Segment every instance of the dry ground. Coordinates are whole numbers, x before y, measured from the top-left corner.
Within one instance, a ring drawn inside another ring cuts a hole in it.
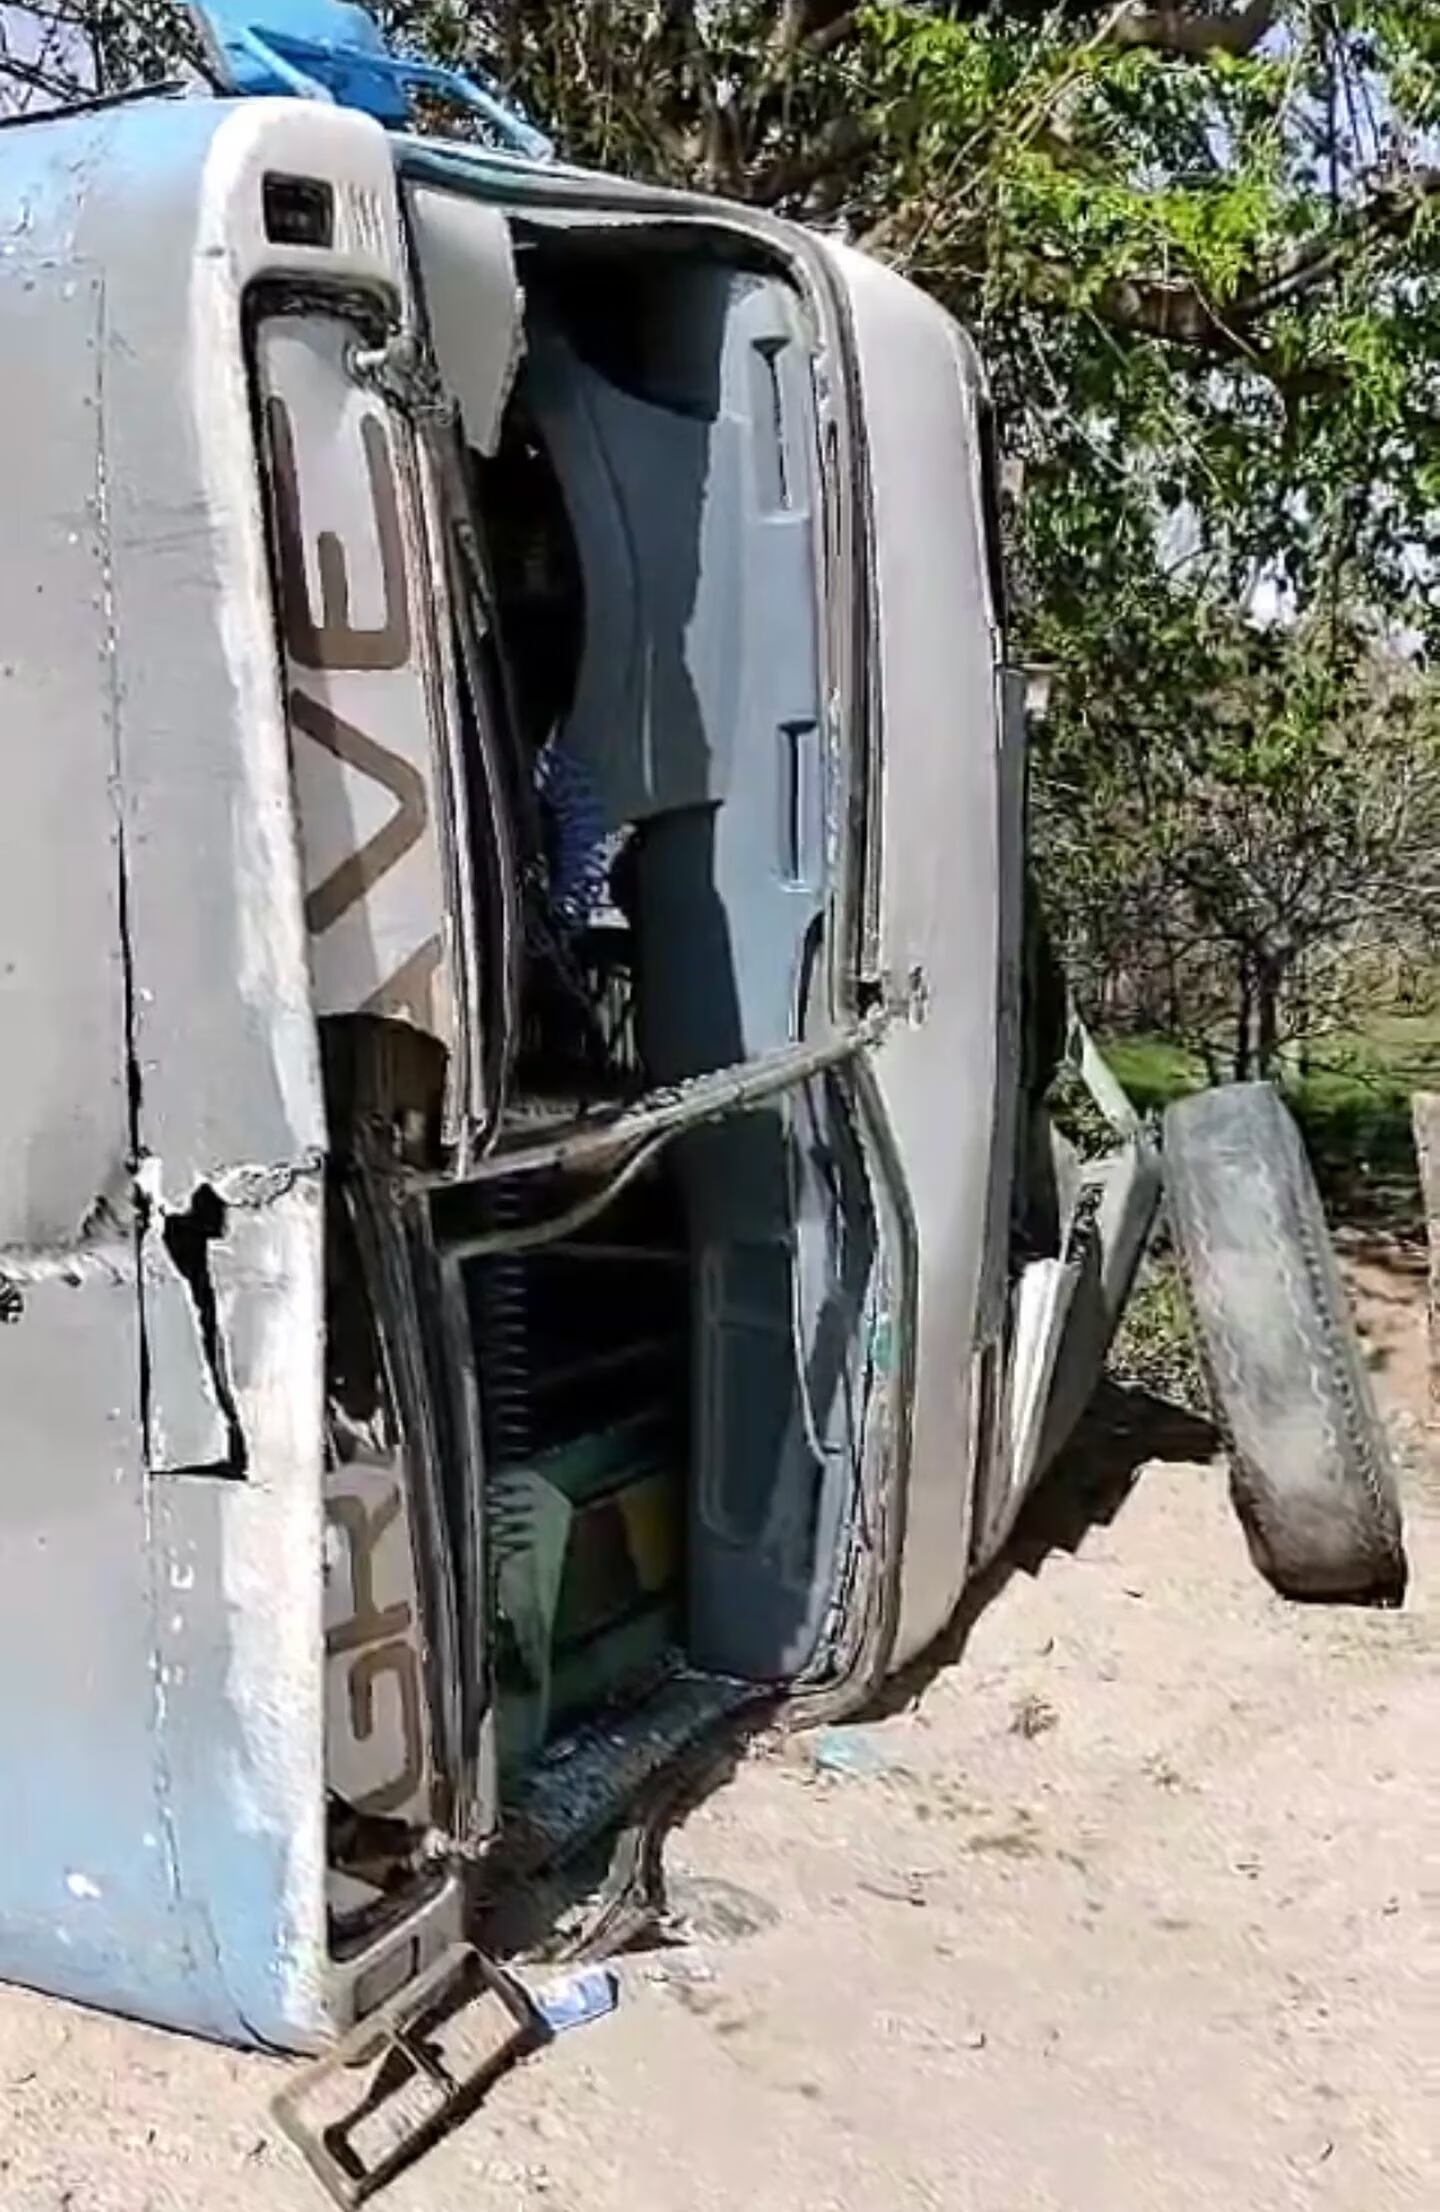
[[[1217,1470],[1185,1423],[1109,1435],[1027,1529],[1017,1559],[889,1714],[851,1740],[847,1772],[826,1771],[834,1745],[794,1743],[757,1754],[675,1841],[670,1862],[697,1936],[685,1949],[629,1963],[618,2013],[561,2041],[502,2085],[483,2113],[382,2200],[390,2212],[730,2212],[1200,2212],[1437,2212],[1440,2201],[1440,1487],[1425,1448],[1421,1320],[1414,1266],[1394,1253],[1353,1259],[1379,1380],[1405,1449],[1414,1595],[1399,1615],[1292,1609],[1273,1598],[1251,1570]],[[323,2200],[266,2123],[276,2067],[0,1991],[0,2209],[19,2212],[317,2212]]]

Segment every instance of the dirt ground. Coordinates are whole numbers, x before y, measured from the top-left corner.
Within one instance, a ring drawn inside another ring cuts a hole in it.
[[[619,2011],[562,2039],[499,2086],[482,2113],[381,2200],[391,2212],[731,2212],[1292,2212],[1435,2212],[1440,2200],[1440,1483],[1426,1450],[1420,1281],[1403,1253],[1353,1258],[1377,1374],[1405,1459],[1413,1593],[1403,1613],[1286,1608],[1253,1573],[1202,1435],[1187,1422],[1117,1421],[1028,1523],[1014,1559],[886,1715],[860,1731],[762,1750],[675,1840],[669,1861],[694,1940],[625,1965]],[[0,1991],[0,2209],[9,2212],[314,2212],[324,2201],[266,2121],[278,2067]]]

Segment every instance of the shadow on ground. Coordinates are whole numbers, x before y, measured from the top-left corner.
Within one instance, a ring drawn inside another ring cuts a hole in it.
[[[1211,1423],[1142,1389],[1103,1382],[1071,1442],[1023,1510],[1012,1536],[997,1561],[970,1585],[942,1636],[886,1685],[871,1708],[871,1717],[882,1718],[916,1704],[937,1675],[961,1659],[976,1622],[1017,1574],[1035,1575],[1048,1558],[1058,1553],[1074,1554],[1090,1531],[1111,1525],[1130,1494],[1142,1467],[1152,1461],[1209,1462],[1218,1445]]]
[[[1423,1359],[1423,1336],[1412,1337],[1406,1326],[1410,1316],[1425,1309],[1430,1256],[1424,1239],[1367,1224],[1346,1222],[1334,1229],[1333,1240],[1361,1328],[1365,1362],[1372,1375],[1405,1389],[1413,1379],[1407,1371],[1420,1351]]]
[[[502,1885],[501,1895],[472,1901],[488,1950],[497,1957],[602,1955],[663,1945],[667,1941],[663,1844],[694,1810],[731,1780],[755,1735],[786,1716],[783,1702],[763,1701],[717,1740],[653,1801],[639,1805],[618,1840],[612,1833],[550,1877]],[[1114,1521],[1146,1463],[1208,1461],[1217,1441],[1208,1422],[1148,1392],[1107,1382],[1098,1391],[1071,1443],[1023,1511],[1001,1558],[971,1585],[942,1637],[887,1685],[861,1718],[881,1718],[912,1706],[941,1671],[959,1662],[977,1619],[1017,1573],[1034,1575],[1051,1554],[1075,1552],[1089,1532]]]

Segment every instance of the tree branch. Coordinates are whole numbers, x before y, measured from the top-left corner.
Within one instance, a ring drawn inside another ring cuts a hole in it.
[[[662,45],[669,44],[689,78],[703,115],[702,164],[706,186],[736,196],[742,188],[743,152],[733,101],[722,94],[721,80],[694,0],[665,0],[662,16]]]
[[[849,4],[849,0],[784,0],[775,29],[773,44],[776,52],[782,59],[794,60],[803,50],[812,54],[825,52],[848,36],[858,25],[859,9]]]
[[[87,89],[73,75],[56,73],[24,60],[8,50],[0,50],[0,97],[8,81],[11,86],[54,102],[61,103],[83,96]]]
[[[1230,355],[1247,350],[1233,328],[1224,323],[1193,284],[1160,280],[1118,279],[1104,286],[1095,304],[1104,320],[1123,330],[1200,350]]]
[[[1373,240],[1401,236],[1431,200],[1440,197],[1440,168],[1429,168],[1417,172],[1400,184],[1380,189],[1359,206],[1344,214],[1330,229],[1284,262],[1273,275],[1236,298],[1235,312],[1248,321],[1304,296],[1337,274],[1349,256]]]
[[[821,58],[849,39],[859,27],[859,8],[848,8],[842,13],[833,17],[830,21],[811,30],[805,42],[805,51],[811,59]]]
[[[777,160],[754,177],[747,192],[748,201],[759,207],[772,208],[804,198],[822,184],[839,183],[869,156],[878,143],[878,134],[851,117],[838,118],[813,146],[786,159]]]
[[[1289,369],[1267,347],[1257,328],[1267,316],[1306,297],[1342,270],[1348,260],[1373,241],[1402,237],[1431,200],[1440,199],[1440,167],[1421,171],[1398,185],[1380,190],[1264,277],[1215,303],[1193,282],[1130,277],[1109,282],[1089,304],[1105,323],[1120,331],[1251,364],[1291,398],[1337,391],[1344,382],[1342,372],[1319,365]],[[1049,262],[1035,272],[1029,293],[1037,306],[1072,311],[1079,303],[1069,270]]]
[[[1196,13],[1181,0],[1167,0],[1156,8],[1135,7],[1119,17],[1111,33],[1114,42],[1123,46],[1148,48],[1177,59],[1203,59],[1218,53],[1239,57],[1251,53],[1273,26],[1278,16],[1278,0],[1248,0],[1238,13]]]

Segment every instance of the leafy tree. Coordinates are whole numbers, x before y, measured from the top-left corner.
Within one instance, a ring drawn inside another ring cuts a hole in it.
[[[1161,578],[1147,592],[1054,637],[1077,680],[1064,685],[1046,735],[1046,772],[1037,785],[1037,841],[1071,898],[1072,948],[1102,1018],[1168,1032],[1201,1054],[1213,1079],[1273,1072],[1284,1046],[1335,1025],[1433,957],[1440,876],[1440,695],[1434,682],[1348,612],[1259,629],[1235,609],[1167,589]],[[1118,615],[1125,629],[1123,653],[1092,627]],[[1109,689],[1092,681],[1103,657],[1117,679]],[[1168,670],[1164,687],[1146,680],[1157,667]]]
[[[160,80],[193,63],[197,49],[183,10],[168,0],[56,0],[56,5],[0,7],[0,113],[40,110],[74,98],[112,91],[134,83]]]
[[[1260,847],[1313,880],[1319,794],[1348,853],[1380,851],[1356,825],[1377,820],[1389,763],[1418,808],[1404,750],[1426,718],[1395,674],[1394,640],[1429,649],[1440,623],[1440,10],[1423,0],[674,0],[394,0],[381,12],[397,37],[499,76],[579,160],[723,192],[844,231],[927,284],[975,329],[995,375],[1008,448],[1026,487],[1013,515],[1016,643],[1056,669],[1056,720],[1038,747],[1039,810],[1049,885],[1072,948],[1103,980],[1117,913],[1158,946],[1173,949],[1170,1015],[1210,1034],[1214,979],[1226,980],[1237,1065],[1268,1058],[1275,1039],[1317,996],[1278,893],[1234,923]],[[30,13],[64,35],[20,61],[17,96],[51,93],[67,73],[107,87],[172,63],[181,13],[161,0],[71,0]],[[1376,905],[1421,898],[1423,840],[1407,831],[1389,843],[1411,857]]]

